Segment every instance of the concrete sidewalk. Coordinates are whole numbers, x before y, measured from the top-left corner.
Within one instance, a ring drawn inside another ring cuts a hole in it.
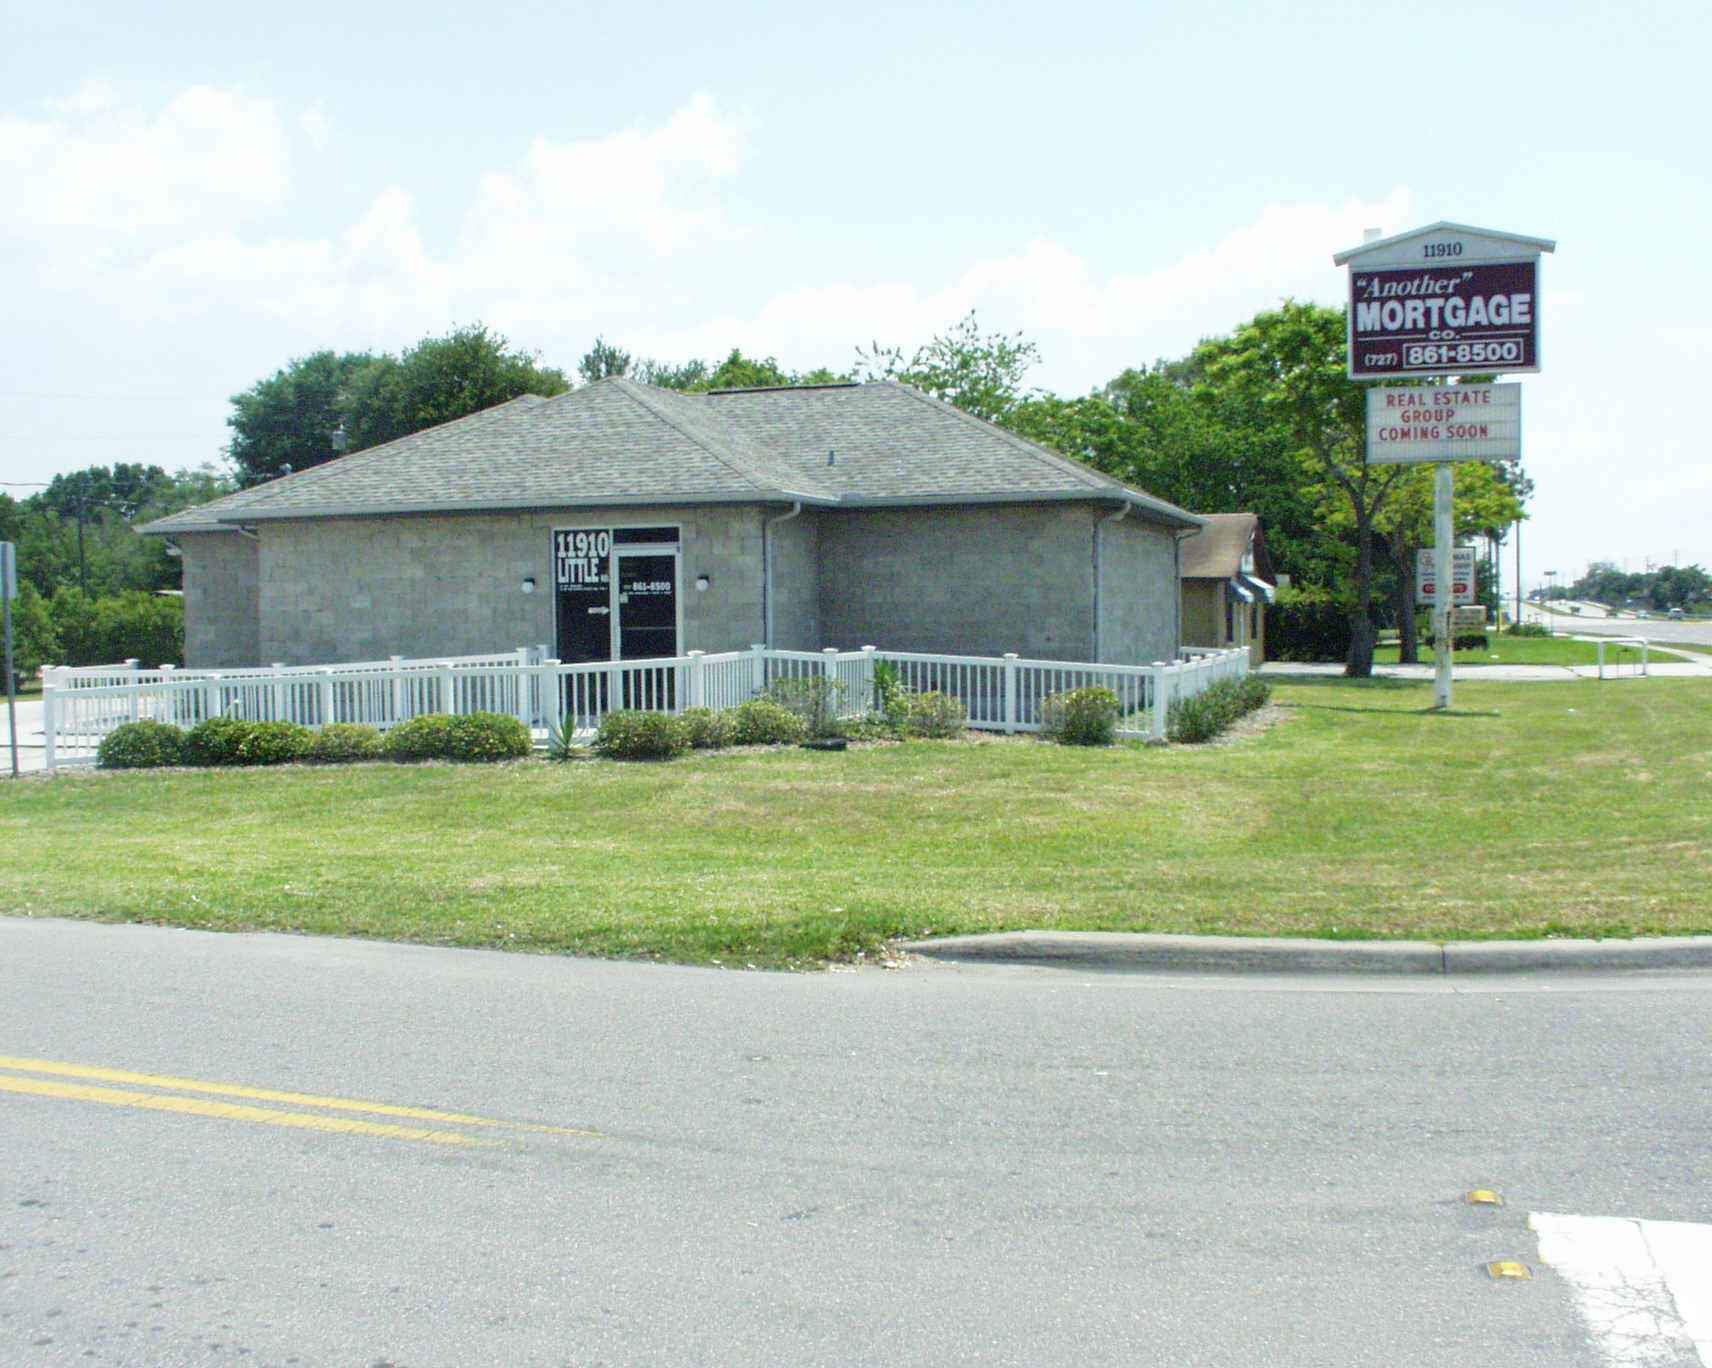
[[[43,706],[39,698],[19,699],[16,705],[18,736],[18,766],[20,774],[40,772],[45,768],[45,754],[42,727]],[[0,693],[0,777],[10,777],[12,761],[10,727],[6,696]]]
[[[1275,938],[1213,937],[1093,932],[1022,931],[899,943],[895,949],[926,959],[958,962],[1056,967],[1087,971],[1128,972],[1202,972],[1228,974],[1333,973],[1434,976],[1551,971],[1646,971],[1712,968],[1712,937],[1676,937],[1630,940],[1549,940],[1434,943]]]
[[[1453,682],[1569,682],[1579,680],[1599,680],[1598,665],[1557,666],[1553,665],[1479,665],[1453,664]],[[1344,665],[1334,662],[1305,662],[1268,661],[1257,670],[1264,678],[1338,678],[1344,675]],[[1712,655],[1675,662],[1648,662],[1646,678],[1712,678]],[[1430,662],[1412,665],[1375,664],[1373,678],[1433,682],[1436,670]],[[1607,662],[1605,682],[1643,678],[1631,664],[1620,671]]]

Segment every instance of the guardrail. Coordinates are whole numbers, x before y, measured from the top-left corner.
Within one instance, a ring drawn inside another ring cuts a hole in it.
[[[1052,694],[1093,686],[1109,688],[1120,700],[1120,734],[1163,740],[1170,705],[1224,679],[1242,678],[1249,671],[1247,648],[1221,651],[1186,650],[1179,661],[1137,666],[1026,659],[1015,654],[981,657],[878,650],[800,652],[755,645],[747,650],[659,659],[568,664],[549,658],[539,647],[488,656],[228,670],[141,670],[135,663],[94,669],[45,668],[42,676],[45,767],[92,762],[102,737],[126,722],[148,719],[186,728],[219,716],[288,721],[315,728],[334,723],[362,723],[384,730],[421,714],[487,711],[511,715],[539,733],[552,721],[579,735],[593,734],[605,714],[619,707],[678,713],[689,707],[728,708],[760,695],[780,680],[822,678],[831,681],[842,716],[860,716],[876,706],[877,666],[885,661],[914,692],[943,691],[962,701],[970,728],[1010,733],[1038,731],[1044,700]]]

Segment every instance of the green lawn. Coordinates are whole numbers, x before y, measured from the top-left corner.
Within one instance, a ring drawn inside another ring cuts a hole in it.
[[[730,964],[805,965],[869,951],[894,938],[1033,927],[1430,939],[1712,932],[1712,681],[1458,685],[1454,713],[1431,712],[1431,685],[1331,680],[1278,686],[1276,725],[1231,746],[1071,750],[1039,742],[923,743],[835,752],[731,752],[661,765],[594,763],[91,774],[0,783],[0,910],[224,928],[257,928]]]
[[[1485,649],[1459,650],[1453,654],[1454,663],[1468,665],[1591,665],[1598,663],[1599,653],[1596,643],[1570,640],[1566,635],[1547,638],[1512,637],[1494,634],[1488,638],[1489,644]],[[1607,644],[1605,651],[1606,664],[1634,665],[1640,661],[1639,648]],[[1398,646],[1392,641],[1378,647],[1375,652],[1375,663],[1396,664],[1398,659]],[[1649,645],[1647,656],[1649,663],[1678,661],[1683,657]],[[1431,665],[1433,659],[1431,646],[1422,645],[1418,652],[1420,663]]]

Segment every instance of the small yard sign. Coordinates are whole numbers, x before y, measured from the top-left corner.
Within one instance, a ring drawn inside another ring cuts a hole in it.
[[[1475,549],[1471,547],[1453,547],[1452,552],[1452,594],[1450,602],[1454,604],[1471,604],[1475,602]],[[1433,548],[1424,548],[1417,551],[1417,603],[1435,606],[1438,602]]]

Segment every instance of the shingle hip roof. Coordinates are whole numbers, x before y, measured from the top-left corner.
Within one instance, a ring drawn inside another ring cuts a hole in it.
[[[552,398],[527,395],[487,410],[298,472],[148,524],[140,530],[160,535],[217,530],[272,520],[513,508],[725,502],[801,502],[809,506],[842,507],[1078,499],[1120,501],[1152,520],[1186,529],[1199,526],[1195,516],[896,382],[685,394],[614,377]]]

